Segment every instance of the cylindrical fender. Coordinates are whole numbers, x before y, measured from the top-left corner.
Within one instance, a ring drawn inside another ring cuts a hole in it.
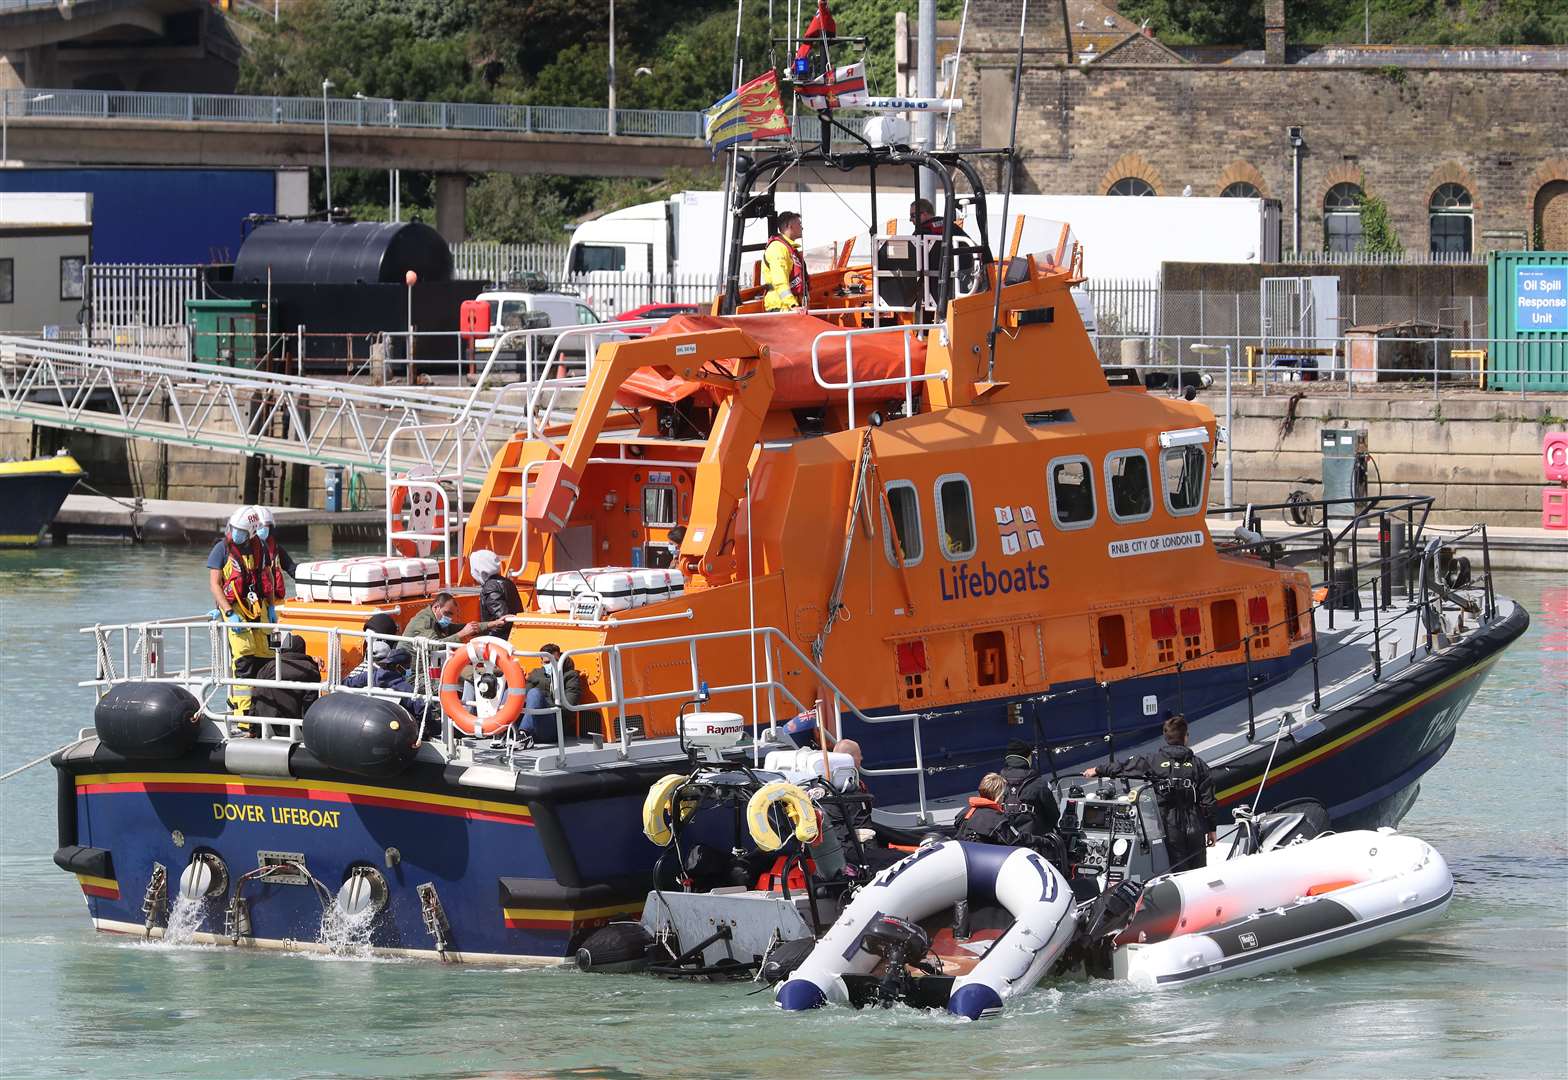
[[[954,981],[947,1007],[950,1013],[973,1021],[1000,1012],[1007,999],[1036,985],[1073,937],[1077,925],[1073,895],[1067,881],[1044,857],[1032,850],[1015,848],[1006,856],[994,878],[995,900],[1014,915],[1015,922],[997,939],[975,967]]]
[[[769,813],[774,805],[782,805],[788,814],[794,827],[793,835],[803,843],[812,843],[817,839],[819,832],[818,819],[814,805],[805,791],[795,784],[785,781],[774,781],[766,784],[751,796],[747,806],[746,816],[749,833],[762,851],[776,851],[784,845],[785,841],[772,826]]]
[[[672,843],[676,812],[673,805],[676,790],[690,778],[685,774],[667,774],[650,786],[643,808],[643,831],[650,841],[662,848]],[[681,822],[687,820],[698,806],[695,799],[682,799],[679,812]]]

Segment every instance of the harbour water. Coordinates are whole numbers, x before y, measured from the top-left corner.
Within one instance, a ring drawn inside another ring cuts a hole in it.
[[[0,1076],[22,1077],[978,1076],[1052,1075],[1151,1076],[1185,1075],[1542,1077],[1568,1075],[1568,582],[1543,574],[1502,576],[1499,589],[1522,600],[1533,616],[1531,630],[1500,661],[1462,721],[1456,746],[1430,775],[1404,827],[1442,850],[1456,878],[1456,899],[1444,924],[1415,938],[1299,972],[1156,996],[1109,984],[1074,983],[1035,991],[994,1022],[966,1025],[908,1010],[782,1016],[749,984],[690,986],[640,977],[588,976],[567,970],[529,971],[366,959],[350,946],[334,957],[143,943],[91,933],[76,882],[55,867],[54,777],[46,764],[0,785]],[[50,751],[91,723],[92,693],[74,685],[92,672],[93,655],[84,624],[192,614],[209,608],[201,550],[73,546],[0,554],[0,772]]]

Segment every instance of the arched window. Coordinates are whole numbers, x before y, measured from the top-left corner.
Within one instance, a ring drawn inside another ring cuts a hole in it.
[[[1143,179],[1138,177],[1124,177],[1111,184],[1107,191],[1107,195],[1118,196],[1152,196],[1156,194],[1153,186]]]
[[[1235,181],[1226,186],[1221,193],[1221,197],[1240,198],[1250,198],[1254,199],[1262,197],[1262,193],[1257,186],[1247,181]]]
[[[1324,249],[1329,252],[1353,252],[1361,248],[1362,230],[1360,207],[1364,194],[1362,188],[1355,183],[1343,182],[1333,186],[1328,192],[1324,201]]]
[[[1429,203],[1430,249],[1432,253],[1469,254],[1472,250],[1473,224],[1473,203],[1471,194],[1463,185],[1451,182],[1440,185],[1434,192]]]

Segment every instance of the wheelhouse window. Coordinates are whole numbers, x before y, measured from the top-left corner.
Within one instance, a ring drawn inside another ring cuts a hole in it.
[[[938,530],[944,554],[948,559],[956,561],[972,556],[976,550],[976,534],[971,493],[968,480],[961,475],[949,474],[938,479],[936,486],[936,501]]]
[[[1256,199],[1262,197],[1262,193],[1257,186],[1247,181],[1235,181],[1225,187],[1220,193],[1221,197],[1234,198],[1247,198]]]
[[[1147,457],[1142,451],[1116,451],[1106,458],[1106,479],[1110,497],[1111,514],[1114,520],[1121,523],[1145,520],[1152,515],[1152,485]]]
[[[1163,488],[1167,510],[1174,516],[1190,515],[1202,509],[1207,466],[1207,454],[1202,446],[1190,445],[1166,449],[1161,456]]]
[[[1151,184],[1139,177],[1124,177],[1111,184],[1105,194],[1113,196],[1154,196],[1156,192]]]
[[[893,481],[886,485],[887,502],[882,514],[885,555],[891,565],[898,566],[893,544],[897,542],[906,567],[917,564],[923,556],[923,543],[917,489],[910,481]]]
[[[1430,252],[1434,254],[1469,254],[1472,250],[1473,224],[1473,201],[1469,191],[1458,183],[1446,183],[1439,186],[1433,194],[1429,204]]]
[[[647,485],[643,490],[643,522],[646,527],[673,527],[678,523],[677,514],[677,494],[674,485]]]
[[[1335,185],[1328,191],[1324,201],[1324,249],[1332,253],[1347,253],[1357,251],[1361,246],[1363,233],[1360,211],[1364,193],[1359,185],[1347,181]]]
[[[1058,527],[1064,529],[1084,528],[1092,524],[1096,517],[1095,500],[1092,481],[1093,470],[1087,458],[1073,457],[1054,460],[1049,466],[1049,497],[1053,519]]]

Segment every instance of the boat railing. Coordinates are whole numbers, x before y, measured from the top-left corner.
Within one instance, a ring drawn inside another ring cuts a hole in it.
[[[467,457],[464,452],[463,433],[464,422],[452,424],[429,424],[407,423],[398,427],[387,444],[384,467],[385,485],[385,553],[388,558],[398,554],[398,543],[410,544],[422,556],[439,549],[439,578],[442,588],[454,585],[457,574],[452,556],[455,536],[460,547],[465,525],[465,486]],[[393,447],[405,437],[415,440],[433,464],[409,470],[406,474],[398,474],[393,467]],[[442,456],[430,453],[429,436],[450,440],[450,453]]]
[[[593,658],[600,663],[608,690],[608,699],[568,707],[569,711],[579,713],[603,710],[616,714],[621,756],[630,756],[630,710],[647,705],[676,702],[702,703],[718,696],[754,695],[751,711],[754,753],[760,753],[764,730],[771,735],[779,730],[782,704],[789,711],[784,720],[813,712],[825,735],[836,741],[841,736],[840,718],[845,714],[872,725],[909,723],[912,733],[914,764],[910,766],[860,769],[867,776],[915,776],[921,821],[928,820],[920,713],[867,714],[786,634],[772,625],[624,642],[609,642],[565,651],[562,658]],[[633,693],[627,688],[626,659],[642,650],[685,648],[688,683],[674,690]],[[709,684],[702,675],[702,646],[748,640],[754,665],[751,678],[723,684]],[[808,680],[825,692],[823,699],[805,703],[786,683],[779,668],[787,659],[789,675]],[[557,683],[556,701],[563,700]],[[762,705],[754,704],[761,694]]]
[[[122,624],[100,624],[80,630],[94,637],[96,663],[94,677],[77,685],[95,689],[101,698],[113,686],[129,682],[174,684],[190,691],[200,703],[202,715],[217,724],[227,737],[300,740],[303,717],[257,716],[234,708],[233,690],[265,688],[321,694],[343,692],[393,701],[405,705],[438,701],[440,668],[451,653],[465,646],[459,642],[283,621],[272,623],[213,620],[204,615]],[[229,631],[261,630],[273,634],[322,634],[326,639],[326,655],[318,682],[235,674]],[[369,676],[365,686],[349,686],[346,681],[364,666],[379,667],[372,658],[378,641],[409,651],[409,689],[379,688]],[[359,644],[366,663],[343,671],[344,648]],[[458,737],[449,718],[442,716],[443,740],[450,757]],[[516,659],[551,663],[550,655],[508,648]],[[559,723],[560,708],[525,710],[528,715],[552,714]],[[396,604],[383,608],[386,613],[397,614]],[[354,617],[363,617],[368,608],[359,607]]]
[[[899,325],[826,331],[813,338],[811,353],[812,372],[817,385],[825,390],[845,392],[847,399],[847,420],[849,429],[856,428],[856,392],[891,387],[902,387],[904,401],[904,416],[914,415],[914,394],[917,386],[930,381],[946,381],[948,375],[945,370],[933,373],[913,371],[914,336],[944,329],[943,323]],[[854,367],[854,344],[859,337],[898,334],[902,336],[903,356],[903,376],[890,378],[856,379]],[[821,369],[821,350],[824,340],[843,339],[845,354],[845,379],[830,380]]]
[[[104,694],[115,685],[132,682],[168,683],[186,688],[200,701],[202,715],[217,724],[228,738],[302,740],[303,717],[261,716],[235,710],[232,700],[234,688],[265,688],[322,694],[344,692],[425,708],[439,708],[440,670],[450,654],[466,647],[463,643],[293,622],[237,623],[203,616],[84,627],[81,632],[93,635],[96,660],[95,676],[78,684]],[[861,769],[866,776],[915,776],[922,819],[926,819],[925,770],[919,713],[870,715],[861,710],[787,635],[774,627],[755,627],[608,643],[568,650],[559,658],[506,645],[513,657],[549,671],[554,705],[524,711],[524,715],[552,717],[561,735],[553,753],[539,759],[567,768],[566,723],[597,713],[614,714],[619,757],[631,759],[634,711],[648,705],[750,695],[754,753],[759,754],[764,732],[776,734],[782,722],[815,709],[825,736],[840,738],[840,718],[847,714],[869,725],[910,724],[913,741],[914,766]],[[326,655],[319,682],[236,675],[229,630],[324,635]],[[346,684],[359,667],[343,672],[344,646],[358,644],[368,659],[379,641],[409,650],[409,689]],[[626,667],[641,651],[684,649],[688,681],[674,690],[631,692]],[[750,678],[710,684],[704,676],[703,651],[749,638],[757,666]],[[564,679],[567,662],[591,659],[600,663],[607,696],[568,704]],[[448,759],[456,757],[463,734],[443,712],[440,739]],[[789,676],[810,680],[826,697],[808,704],[783,679],[786,662]],[[514,726],[499,737],[509,757],[522,748]],[[667,618],[657,615],[617,622],[650,622]],[[666,616],[674,621],[690,611]]]

